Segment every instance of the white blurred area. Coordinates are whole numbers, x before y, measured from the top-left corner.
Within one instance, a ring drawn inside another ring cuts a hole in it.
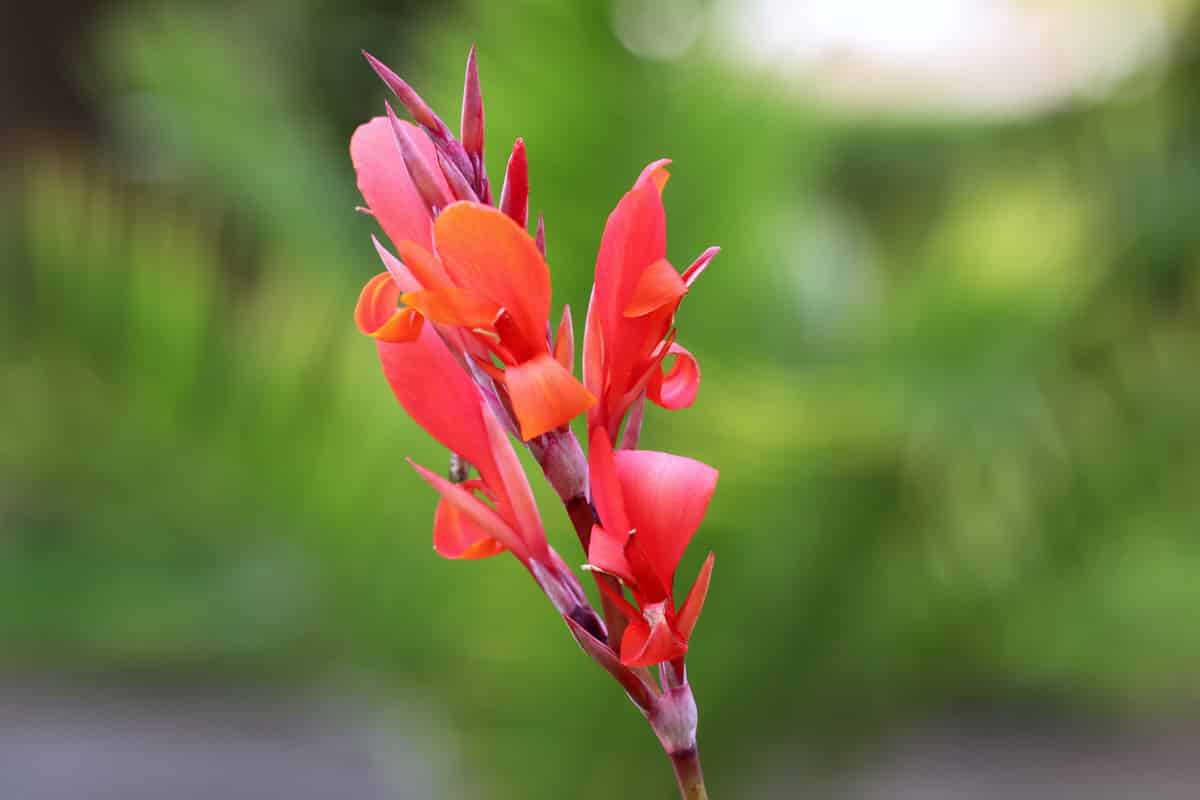
[[[682,56],[706,37],[724,58],[792,85],[796,90],[831,105],[867,110],[941,112],[971,115],[1004,116],[1033,114],[1074,98],[1101,97],[1116,83],[1163,55],[1169,40],[1171,3],[1166,0],[716,0],[715,4],[701,0],[614,0],[613,31],[630,51],[644,58],[667,60]]]

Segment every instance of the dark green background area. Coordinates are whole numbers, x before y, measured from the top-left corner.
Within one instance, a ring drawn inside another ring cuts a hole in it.
[[[671,63],[638,60],[613,37],[607,3],[244,2],[229,6],[162,1],[95,4],[57,66],[79,94],[72,114],[50,114],[56,83],[30,76],[28,113],[9,129],[0,239],[0,669],[163,683],[186,681],[297,687],[363,684],[431,706],[457,744],[453,762],[504,798],[621,797],[633,779],[668,797],[672,780],[650,731],[603,673],[585,659],[515,561],[443,562],[429,548],[434,496],[402,459],[440,467],[445,457],[397,408],[351,315],[360,284],[378,269],[346,149],[355,124],[383,111],[384,91],[357,53],[365,46],[409,78],[447,119],[456,121],[465,51],[478,43],[488,125],[488,166],[497,187],[514,136],[529,146],[533,210],[545,213],[556,304],[570,302],[580,329],[605,216],[649,160],[674,158],[667,199],[670,259],[682,266],[711,243],[724,250],[682,304],[678,338],[700,359],[704,383],[690,411],[649,411],[643,445],[699,457],[722,470],[712,509],[680,571],[689,582],[708,549],[717,551],[713,587],[688,660],[701,711],[701,742],[713,797],[733,797],[782,748],[812,748],[834,759],[896,724],[974,706],[1126,719],[1195,703],[1200,652],[1200,71],[1200,25],[1182,13],[1170,54],[1099,101],[1082,99],[1031,119],[985,122],[946,116],[838,114],[808,106],[793,92],[698,49]],[[539,484],[548,535],[570,563],[583,562],[564,514]]]

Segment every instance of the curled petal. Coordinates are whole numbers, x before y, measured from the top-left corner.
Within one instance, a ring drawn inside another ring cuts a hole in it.
[[[646,388],[647,396],[656,404],[665,409],[677,410],[689,407],[695,400],[700,381],[700,371],[695,357],[685,348],[672,342],[666,354],[676,356],[676,362],[666,374],[656,367]]]
[[[373,277],[362,289],[355,311],[355,321],[362,333],[385,342],[411,342],[420,334],[423,320],[419,314],[408,308],[398,309],[399,289],[388,271]]]
[[[432,321],[443,324],[464,327],[469,329],[490,327],[494,322],[501,309],[495,304],[467,290],[449,286],[440,288],[404,293],[400,299],[404,304],[413,308]]]
[[[529,555],[521,538],[497,512],[488,506],[461,485],[452,483],[443,477],[409,460],[410,465],[417,471],[419,475],[441,494],[444,501],[449,503],[460,512],[481,532],[511,550],[519,558],[524,561]]]
[[[666,259],[659,259],[646,267],[637,283],[632,297],[623,312],[625,317],[640,317],[679,301],[686,292],[687,288],[680,276]]]
[[[519,426],[522,439],[526,441],[568,423],[595,403],[593,395],[549,354],[543,354],[504,370],[504,382]]]
[[[679,634],[685,641],[690,640],[691,636],[703,607],[710,584],[714,559],[714,555],[711,551],[702,566],[699,573],[678,613],[676,624],[676,628]]]
[[[676,568],[687,545],[702,521],[717,482],[718,472],[714,468],[693,459],[662,452],[639,450],[620,450],[615,453],[616,469],[630,524],[636,531],[637,546],[669,593]]]
[[[476,560],[492,556],[504,551],[504,547],[500,542],[488,535],[486,531],[452,503],[443,498],[439,503],[435,514],[433,543],[436,553],[448,559]],[[473,481],[462,484],[464,488],[477,488],[482,482]]]

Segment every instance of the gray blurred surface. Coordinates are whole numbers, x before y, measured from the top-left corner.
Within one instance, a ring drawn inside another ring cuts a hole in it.
[[[210,689],[110,689],[0,682],[0,800],[237,800],[353,798],[357,800],[400,800],[446,796],[446,787],[436,785],[435,769],[407,747],[396,729],[376,724],[380,714],[363,703]]]

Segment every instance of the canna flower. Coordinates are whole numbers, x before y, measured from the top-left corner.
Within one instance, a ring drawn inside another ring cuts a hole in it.
[[[628,667],[648,666],[682,658],[703,606],[711,578],[714,555],[710,552],[683,603],[677,607],[674,600],[674,577],[680,559],[703,518],[716,485],[718,470],[692,459],[661,452],[623,449],[614,453],[606,431],[601,426],[592,430],[589,453],[589,469],[594,501],[600,521],[593,527],[588,553],[589,568],[618,578],[630,591],[638,607],[631,605],[620,591],[601,581],[599,586],[629,620],[620,643],[620,661]]]
[[[666,258],[666,217],[661,194],[669,178],[666,159],[648,165],[608,218],[598,254],[593,291],[586,320],[584,346],[584,380],[589,391],[599,399],[588,415],[588,428],[602,427],[613,442],[626,413],[643,394],[656,404],[670,410],[685,408],[693,403],[701,377],[695,356],[675,341],[674,316],[683,297],[720,248],[709,248],[680,275]],[[664,374],[662,367],[667,356],[676,356],[675,365]]]
[[[549,561],[544,529],[527,479],[503,428],[484,397],[439,336],[430,327],[423,327],[411,341],[399,342],[379,341],[376,345],[385,376],[397,400],[418,425],[449,450],[463,457],[478,470],[479,478],[455,484],[415,463],[413,467],[441,496],[434,523],[434,549],[442,556],[453,559],[479,559],[508,550],[523,562],[533,559]],[[386,315],[363,316],[359,318],[368,328],[386,323]]]
[[[489,193],[482,163],[483,114],[473,50],[468,62],[461,144],[406,83],[370,55],[371,64],[413,114],[422,127],[398,119],[392,109],[358,128],[351,140],[351,153],[366,206],[395,246],[398,258],[375,241],[387,271],[374,276],[363,289],[359,305],[379,317],[390,299],[392,312],[369,334],[378,340],[395,343],[414,340],[428,320],[455,351],[489,377],[525,441],[562,427],[595,403],[595,397],[572,375],[573,347],[569,309],[565,309],[555,344],[549,337],[551,282],[543,247],[522,227],[527,223],[528,174],[524,143],[517,139],[509,164],[498,210],[487,204]]]

